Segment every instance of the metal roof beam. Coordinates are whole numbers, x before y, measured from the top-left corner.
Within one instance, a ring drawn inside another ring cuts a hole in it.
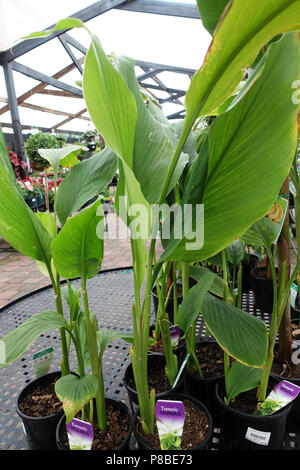
[[[82,89],[74,87],[52,77],[47,76],[47,75],[42,73],[22,64],[12,60],[11,64],[13,70],[23,74],[38,81],[45,83],[52,86],[77,95],[83,97]]]
[[[114,8],[123,10],[137,12],[154,14],[172,16],[188,18],[196,19],[200,18],[198,9],[196,5],[191,5],[179,2],[171,3],[166,1],[158,0],[131,0],[124,3]]]
[[[33,49],[66,32],[68,30],[59,30],[61,31],[56,31],[46,37],[27,40],[21,42],[14,47],[8,50],[4,51],[0,53],[0,65],[3,65],[19,57]],[[69,16],[71,17],[79,19],[85,22],[90,20],[120,5],[126,1],[124,0],[100,0],[95,3]],[[55,25],[52,25],[47,28],[47,30],[51,30]]]

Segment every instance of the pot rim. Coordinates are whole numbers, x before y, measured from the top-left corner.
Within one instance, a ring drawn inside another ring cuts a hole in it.
[[[200,401],[186,393],[173,393],[169,395],[171,400],[178,400],[183,401],[181,400],[187,399],[196,404],[205,412],[209,422],[209,427],[207,436],[204,441],[199,444],[201,448],[205,447],[211,438],[213,433],[213,422],[212,417],[207,407]],[[142,436],[136,432],[136,425],[140,408],[138,407],[133,417],[133,432],[137,441],[137,436]],[[150,446],[145,442],[142,443],[150,450],[159,451],[161,449],[157,449]],[[190,451],[197,450],[197,446],[193,448]],[[159,399],[157,394],[156,401]]]
[[[132,378],[133,376],[132,363],[131,361],[127,366],[125,370],[125,372],[123,376],[123,384],[127,391],[128,391],[133,394],[137,395],[137,391],[129,386],[126,379],[126,375],[127,375],[129,370],[131,369],[132,373]],[[164,392],[158,393],[155,395],[158,397],[164,396],[165,394],[172,393],[173,395],[173,389],[175,394],[177,389],[181,386],[184,380],[185,377],[184,370],[180,377],[176,386],[174,389],[171,388]],[[152,353],[148,353],[148,362],[150,358],[153,362],[157,358],[161,360],[166,364],[166,359],[164,355],[158,353],[154,354]]]
[[[105,397],[105,402],[111,402],[115,403],[120,407],[128,414],[129,420],[129,427],[127,435],[125,439],[119,446],[112,450],[112,452],[117,451],[123,447],[129,440],[132,433],[133,427],[133,417],[127,405],[120,400],[115,399],[110,397]],[[57,425],[55,435],[57,447],[58,447],[62,450],[68,450],[66,449],[62,449],[62,446],[59,446],[60,440],[59,435],[61,426],[66,418],[65,414],[63,414],[59,420],[58,424]]]
[[[222,399],[219,393],[220,384],[216,384],[216,387],[215,392],[217,401],[221,407],[225,408],[226,410],[230,410],[230,412],[234,415],[244,419],[249,418],[254,421],[258,421],[262,418],[265,418],[271,421],[275,420],[279,417],[289,413],[289,412],[292,407],[292,402],[287,405],[281,409],[272,414],[263,416],[261,415],[256,416],[236,410],[225,403]]]
[[[45,420],[50,420],[58,416],[63,413],[63,411],[50,415],[46,416],[36,417],[24,414],[20,409],[19,406],[19,402],[22,394],[25,393],[25,390],[35,386],[33,385],[37,383],[37,382],[41,382],[46,378],[50,376],[54,376],[62,373],[61,372],[60,370],[57,370],[35,379],[29,382],[18,394],[16,402],[16,411],[19,416],[23,419],[25,420],[38,421]]]

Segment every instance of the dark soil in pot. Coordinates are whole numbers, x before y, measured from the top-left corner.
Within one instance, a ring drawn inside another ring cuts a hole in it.
[[[121,402],[108,398],[105,399],[106,403],[107,423],[108,427],[107,431],[102,431],[98,429],[96,414],[93,415],[95,419],[93,424],[94,438],[91,450],[109,451],[114,450],[124,450],[129,449],[129,442],[132,430],[132,417],[126,405]],[[65,424],[65,416],[62,416],[58,424],[56,432],[57,447],[61,450],[69,450],[69,445],[66,427]],[[81,417],[80,412],[77,417],[79,420]],[[96,405],[94,403],[94,411]]]
[[[26,434],[34,448],[51,449],[56,449],[55,436],[55,432],[57,424],[63,413],[62,404],[58,399],[54,390],[55,382],[61,377],[61,371],[50,373],[31,382],[21,391],[17,399],[17,412],[23,423]]]
[[[224,355],[223,351],[218,344],[213,338],[205,338],[196,343],[196,354],[203,374],[203,378],[200,377],[197,371],[193,373],[186,371],[186,376],[185,378],[187,389],[190,395],[203,403],[208,409],[212,416],[214,425],[219,425],[219,411],[215,396],[215,388],[217,383],[224,384]]]
[[[169,320],[173,325],[174,323],[174,306],[173,295],[173,291],[172,291],[169,298],[166,309],[167,315],[168,313]],[[152,297],[154,306],[155,314],[155,320],[157,315],[158,307],[158,298],[156,290],[156,289],[155,285],[152,290]],[[181,284],[177,284],[177,298],[178,308],[181,303],[183,299],[182,292],[182,286]]]
[[[185,371],[183,371],[177,384],[172,390],[165,371],[166,363],[165,356],[156,354],[150,354],[148,357],[148,379],[149,391],[154,388],[156,397],[162,399],[167,394],[183,391],[184,389],[184,385]],[[129,364],[126,369],[123,381],[125,387],[128,393],[128,396],[131,403],[139,404],[133,375],[132,364]],[[179,369],[181,361],[179,358],[178,363],[178,369]]]
[[[164,348],[162,338],[161,340],[161,336],[153,345],[148,348],[149,354],[159,354],[164,355]],[[173,349],[174,354],[176,354],[178,358],[186,348],[186,340],[179,337],[179,342],[177,347]],[[151,325],[149,333],[149,336],[152,337],[152,334],[155,329],[155,325]],[[181,332],[181,336],[183,336],[183,332]]]
[[[209,447],[213,430],[212,419],[209,412],[205,406],[197,400],[185,394],[175,394],[164,397],[164,399],[182,401],[185,409],[185,419],[182,437],[181,440],[181,450],[207,450]],[[134,420],[133,429],[140,450],[161,450],[157,428],[155,424],[155,434],[145,436],[142,430],[139,420],[139,410],[137,410]]]
[[[252,285],[255,297],[255,302],[256,308],[260,309],[264,313],[272,313],[273,305],[273,280],[266,278],[266,268],[262,266],[258,266],[251,270]]]
[[[300,364],[296,365],[289,365],[285,363],[280,362],[278,355],[277,347],[275,346],[273,365],[271,371],[273,376],[275,376],[277,380],[286,380],[300,387]],[[287,419],[287,430],[290,432],[300,432],[300,394],[298,396],[292,403],[292,407]],[[298,329],[298,325],[295,324],[295,327]]]
[[[241,394],[234,400],[232,400],[229,406],[224,403],[224,385],[216,385],[216,396],[220,411],[221,432],[220,437],[220,450],[280,450],[286,434],[286,420],[291,408],[291,404],[286,406],[280,410],[273,414],[265,416],[254,416],[253,414],[257,407],[257,400],[256,389]],[[270,377],[267,395],[271,392],[278,380],[272,377]]]

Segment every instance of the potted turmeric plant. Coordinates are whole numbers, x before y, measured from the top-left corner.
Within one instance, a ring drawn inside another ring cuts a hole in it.
[[[213,121],[199,155],[193,163],[186,180],[185,192],[180,199],[180,206],[190,205],[195,209],[203,203],[205,207],[205,223],[196,224],[201,218],[201,208],[190,212],[183,236],[176,239],[172,230],[169,238],[163,240],[164,253],[153,268],[157,228],[150,229],[154,218],[151,205],[164,204],[187,163],[184,146],[198,117],[211,113],[232,96],[244,75],[244,68],[255,61],[261,49],[276,35],[299,28],[299,22],[295,21],[299,12],[300,2],[281,1],[279,6],[270,0],[262,4],[256,0],[242,2],[235,0],[221,17],[203,65],[194,76],[186,96],[186,116],[179,138],[165,119],[150,102],[145,103],[138,86],[134,71],[134,61],[126,57],[113,57],[112,62],[107,58],[97,37],[91,33],[91,45],[87,54],[83,78],[83,89],[88,111],[98,131],[118,157],[119,176],[115,206],[117,212],[130,229],[133,260],[135,302],[132,309],[133,332],[134,340],[130,352],[139,404],[139,409],[134,430],[143,440],[155,435],[155,390],[148,387],[147,356],[150,315],[151,290],[162,263],[169,260],[185,263],[204,260],[223,250],[269,210],[290,167],[295,148],[296,134],[295,123],[299,107],[290,100],[290,84],[299,74],[298,43],[297,34],[289,33],[273,45],[253,72],[229,107]],[[233,330],[241,313],[232,307],[230,316],[218,316],[217,329],[230,332],[226,350],[236,360],[257,368],[264,365],[267,345],[265,331],[259,322],[258,350],[253,347],[254,334],[249,344],[251,355],[241,344],[237,347]],[[212,279],[207,275],[205,283],[192,287],[191,291],[195,297],[195,307],[186,320],[186,335],[191,354],[193,350],[192,328]],[[85,26],[80,20],[68,18],[59,22],[54,29],[66,29]],[[186,268],[184,275],[183,289],[187,299],[188,273]],[[257,322],[253,317],[243,315],[256,331]],[[269,172],[270,167],[277,169],[266,178],[257,176]],[[141,287],[145,279],[145,294],[142,302]],[[151,242],[148,251],[145,244],[149,237]]]

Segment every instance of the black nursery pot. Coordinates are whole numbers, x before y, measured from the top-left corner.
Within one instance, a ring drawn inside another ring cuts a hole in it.
[[[225,404],[223,399],[224,393],[224,386],[216,385],[216,398],[218,402],[220,413],[221,429],[220,450],[280,450],[284,440],[286,432],[286,421],[292,405],[290,404],[273,414],[265,416],[256,416],[240,412]]]
[[[300,318],[300,311],[298,307],[299,305],[299,298],[297,294],[295,305],[295,307],[294,308],[291,304],[291,318],[293,319],[292,322],[298,323]]]
[[[182,355],[186,350],[186,343],[184,342],[175,349],[173,349],[174,354],[180,359]],[[157,355],[164,356],[164,352],[159,352],[148,350],[149,355]],[[149,331],[149,336],[152,337],[152,333],[155,329],[155,325],[151,325]]]
[[[171,292],[166,309],[166,313],[168,314],[169,320],[173,325],[174,323],[174,303],[173,298]],[[156,291],[156,287],[152,287],[152,297],[154,306],[155,314],[155,321],[156,319],[158,308],[158,297]],[[182,295],[179,296],[177,295],[178,308],[181,303],[183,299]],[[176,286],[181,288],[181,283]]]
[[[43,417],[34,417],[26,415],[19,409],[19,404],[25,396],[31,393],[35,387],[50,380],[54,377],[61,377],[61,371],[56,371],[39,378],[29,383],[19,394],[17,400],[17,406],[16,410],[21,419],[24,426],[24,430],[32,448],[36,450],[38,449],[51,450],[56,449],[56,442],[55,435],[58,422],[63,415],[63,411],[59,412],[59,413]]]
[[[273,307],[273,280],[262,276],[265,269],[264,267],[256,267],[251,270],[252,285],[255,297],[255,302],[256,308],[260,309],[264,313],[272,313]]]
[[[133,418],[127,406],[123,403],[119,401],[109,398],[105,398],[106,406],[112,405],[119,410],[127,414],[129,421],[129,427],[128,432],[126,437],[119,446],[114,449],[114,451],[126,450],[130,450],[130,438],[132,433],[133,423]],[[61,438],[63,430],[64,431],[66,416],[63,414],[60,418],[56,428],[56,448],[59,450],[69,450],[64,447]],[[94,402],[94,408],[96,405]]]
[[[209,423],[208,431],[205,440],[200,443],[196,446],[189,450],[195,451],[208,450],[210,446],[212,436],[213,428],[213,423],[212,418],[208,410],[204,404],[187,394],[174,393],[172,394],[167,394],[162,399],[168,400],[172,400],[179,401],[188,400],[192,402],[198,406],[202,410],[206,413]],[[137,442],[140,451],[159,451],[153,447],[152,447],[144,440],[142,435],[137,431],[137,427],[139,416],[139,407],[134,415],[133,424],[133,432]],[[162,398],[161,397],[157,397],[157,400]]]
[[[244,292],[248,292],[252,290],[253,290],[252,280],[251,273],[252,269],[256,268],[258,261],[258,256],[254,254],[250,254],[247,260],[242,261],[242,269],[243,267],[242,276],[242,291]]]
[[[138,405],[138,396],[136,390],[130,386],[130,381],[134,379],[132,365],[131,362],[127,367],[124,374],[123,383],[127,391],[131,407],[133,404]],[[153,370],[165,369],[166,364],[166,360],[164,355],[154,354],[148,354],[148,370],[152,369]],[[156,393],[156,399],[165,399],[166,395],[171,395],[174,393],[179,393],[184,391],[185,369],[181,375],[176,386],[174,389],[170,389],[164,392]],[[177,361],[180,368],[181,359]]]
[[[224,385],[224,375],[216,377],[210,378],[202,378],[198,375],[194,375],[186,371],[185,380],[186,387],[189,394],[204,404],[208,409],[212,417],[214,425],[218,427],[220,420],[219,409],[218,404],[216,398],[215,390],[217,384]],[[215,341],[211,340],[202,340],[196,343],[196,348],[201,344],[206,345]]]

